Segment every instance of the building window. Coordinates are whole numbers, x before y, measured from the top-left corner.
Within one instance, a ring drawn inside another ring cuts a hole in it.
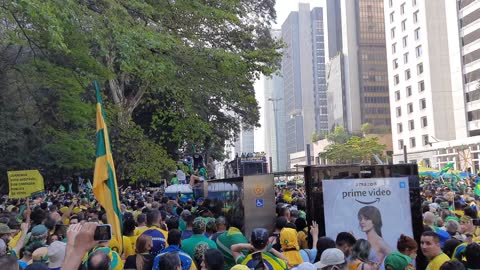
[[[392,54],[395,54],[396,52],[396,43],[393,43],[392,46]]]
[[[400,12],[402,16],[405,12],[405,3],[403,3],[402,5],[401,3],[400,10]]]
[[[414,130],[415,129],[414,124],[414,120],[409,120],[408,123],[409,130]]]
[[[396,116],[399,117],[401,116],[401,107],[396,107]]]
[[[393,23],[394,21],[394,12],[391,12],[390,15],[390,23]]]
[[[391,30],[391,37],[392,39],[395,38],[395,28],[394,26]]]
[[[393,62],[393,69],[397,69],[398,67],[398,59],[394,59]]]
[[[425,116],[423,117],[421,117],[421,127],[423,128],[428,126],[428,124],[427,117]]]
[[[404,48],[407,47],[407,37],[409,36],[404,36],[402,39],[402,43]]]
[[[408,103],[407,106],[407,112],[409,113],[413,113],[413,104],[412,103]]]
[[[420,45],[421,46],[417,46],[416,49],[416,57],[418,57],[422,56],[422,46]]]
[[[408,52],[406,53],[404,53],[403,58],[404,65],[405,64],[409,63],[408,62],[408,54],[409,56]]]
[[[426,109],[426,101],[424,97],[423,99],[422,99],[419,101],[420,107],[421,110]]]
[[[419,40],[420,38],[420,28],[416,28],[418,29],[415,29],[414,34],[415,40]]]
[[[409,80],[411,78],[411,74],[410,69],[407,69],[405,72],[405,80]]]
[[[403,127],[402,123],[397,123],[397,131],[398,133],[402,133],[403,131]]]
[[[424,81],[420,81],[418,84],[418,88],[419,92],[423,92],[425,90],[425,86]]]
[[[398,146],[399,150],[403,150],[404,146],[404,144],[403,140],[398,140]]]
[[[399,83],[399,75],[395,75],[394,78],[394,85],[400,84]]]
[[[398,91],[395,91],[395,99],[396,101],[400,100],[400,91],[396,90]]]
[[[406,96],[409,97],[412,95],[412,90],[411,86],[407,86],[406,89]]]
[[[423,63],[419,63],[418,65],[417,63],[417,74],[419,75],[423,73]]]
[[[415,137],[412,137],[409,139],[410,143],[410,148],[415,148],[416,146],[416,144]]]
[[[429,136],[427,135],[422,135],[422,145],[425,146],[429,144]]]
[[[415,6],[417,5],[417,1],[416,0],[412,0],[412,6],[416,7]]]
[[[389,0],[389,7],[392,7],[393,5],[393,0]]]
[[[401,23],[401,27],[402,31],[405,31],[406,29],[406,20],[403,20]]]
[[[414,12],[413,17],[413,21],[415,24],[419,21],[418,20],[419,11],[415,11],[417,12]]]

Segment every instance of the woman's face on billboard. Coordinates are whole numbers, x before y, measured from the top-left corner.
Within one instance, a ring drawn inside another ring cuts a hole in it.
[[[360,216],[359,221],[360,228],[362,232],[367,232],[373,229],[374,227],[372,220],[370,220],[363,216]]]

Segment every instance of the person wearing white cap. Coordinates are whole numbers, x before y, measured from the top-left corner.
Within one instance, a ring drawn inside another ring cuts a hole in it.
[[[304,262],[302,263],[297,266],[293,268],[290,269],[292,270],[315,270],[317,269],[314,264],[313,264],[309,262]]]
[[[48,248],[48,252],[47,252],[49,263],[48,261],[48,266],[49,270],[60,270],[65,258],[66,248],[66,243],[59,241],[53,241]]]
[[[320,261],[314,264],[317,269],[328,270],[345,270],[346,268],[346,262],[344,254],[340,249],[334,248],[329,248],[324,251],[321,256]]]

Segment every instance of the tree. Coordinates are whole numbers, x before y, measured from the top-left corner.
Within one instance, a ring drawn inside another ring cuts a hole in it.
[[[337,126],[332,133],[328,134],[327,136],[327,140],[335,144],[343,144],[347,142],[351,137],[353,135],[351,135],[346,131],[344,127],[340,126]]]
[[[140,162],[135,163],[139,156],[128,150],[118,151],[114,157],[119,163],[118,170],[127,178],[141,180],[164,174],[178,156],[193,144],[208,155],[220,157],[226,142],[237,133],[241,122],[249,126],[257,126],[259,119],[259,108],[254,96],[253,83],[262,74],[269,75],[278,69],[280,44],[271,38],[269,30],[275,16],[273,0],[203,1],[178,0],[174,1],[71,0],[59,1],[24,0],[0,1],[0,15],[3,19],[0,25],[0,84],[7,95],[1,97],[0,104],[8,103],[5,109],[0,109],[0,117],[7,117],[1,125],[7,129],[0,140],[0,152],[7,161],[0,170],[29,166],[70,171],[92,168],[94,151],[94,102],[91,85],[94,78],[100,82],[105,95],[104,100],[109,119],[112,143],[122,142],[127,149],[145,149],[151,159],[165,166],[165,170],[155,171],[150,164],[146,174]],[[129,133],[130,128],[136,131]]]
[[[364,138],[357,136],[351,136],[346,133],[343,128],[336,128],[335,132],[330,136],[329,140],[333,144],[328,145],[323,153],[319,153],[320,157],[324,158],[337,164],[358,163],[370,163],[374,154],[381,156],[384,150],[385,150],[386,146],[379,143],[378,137]]]

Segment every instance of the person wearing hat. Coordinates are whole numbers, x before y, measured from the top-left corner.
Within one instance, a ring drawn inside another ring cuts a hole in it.
[[[248,266],[251,269],[256,267],[260,262],[255,259],[253,255],[259,252],[261,253],[261,258],[265,267],[271,270],[288,269],[287,258],[277,251],[268,245],[269,239],[269,232],[264,228],[255,228],[252,232],[250,240],[250,244],[236,244],[231,246],[231,251],[236,263]],[[250,251],[250,254],[245,256],[243,253],[244,249]]]
[[[239,264],[238,264],[234,265],[234,266],[229,269],[231,270],[250,270],[250,268],[245,265]],[[226,269],[228,269],[227,267]]]
[[[181,242],[181,249],[185,252],[191,257],[193,258],[195,254],[195,246],[200,243],[206,243],[211,248],[217,248],[217,247],[216,243],[212,241],[212,240],[205,236],[206,225],[205,221],[201,218],[197,218],[193,221],[192,230],[193,234],[190,238],[186,239]]]
[[[47,254],[48,258],[48,266],[49,270],[60,270],[65,258],[66,248],[66,243],[59,241],[55,241],[48,246],[48,250]]]
[[[326,270],[342,270],[346,269],[346,262],[344,254],[340,249],[334,248],[329,248],[324,251],[321,256],[320,261],[314,264],[314,265],[317,269]]]
[[[312,237],[312,243],[313,249],[300,249],[298,238],[298,235],[296,229],[286,227],[281,230],[280,235],[280,241],[283,254],[287,259],[289,263],[289,268],[300,264],[303,262],[308,262],[313,263],[315,258],[317,254],[317,250],[316,248],[318,240],[318,226],[314,220],[312,225],[310,228],[310,233]]]
[[[398,251],[396,251],[386,256],[385,261],[384,259],[385,270],[404,270],[415,269],[411,267],[411,263],[412,259],[408,256],[404,255]]]
[[[21,235],[13,249],[8,250],[8,245],[11,238],[11,231],[7,224],[0,223],[0,239],[2,239],[7,246],[7,253],[16,256],[24,246],[26,241],[25,240],[29,227],[29,223],[30,221],[29,216],[24,224],[23,222],[20,227],[21,229]]]
[[[390,270],[406,270],[415,269],[411,263],[415,259],[417,255],[418,245],[416,241],[412,238],[403,234],[401,234],[397,242],[397,250],[391,253],[386,256],[383,262],[383,269]]]
[[[470,237],[475,241],[478,240],[479,235],[476,234],[477,229],[475,225],[473,223],[473,219],[469,216],[465,215],[460,218],[460,223],[459,221],[460,226],[459,231],[461,234],[466,236],[467,238]]]
[[[29,242],[39,241],[45,244],[47,244],[46,243],[48,236],[48,229],[45,225],[41,224],[33,227],[30,234]]]

